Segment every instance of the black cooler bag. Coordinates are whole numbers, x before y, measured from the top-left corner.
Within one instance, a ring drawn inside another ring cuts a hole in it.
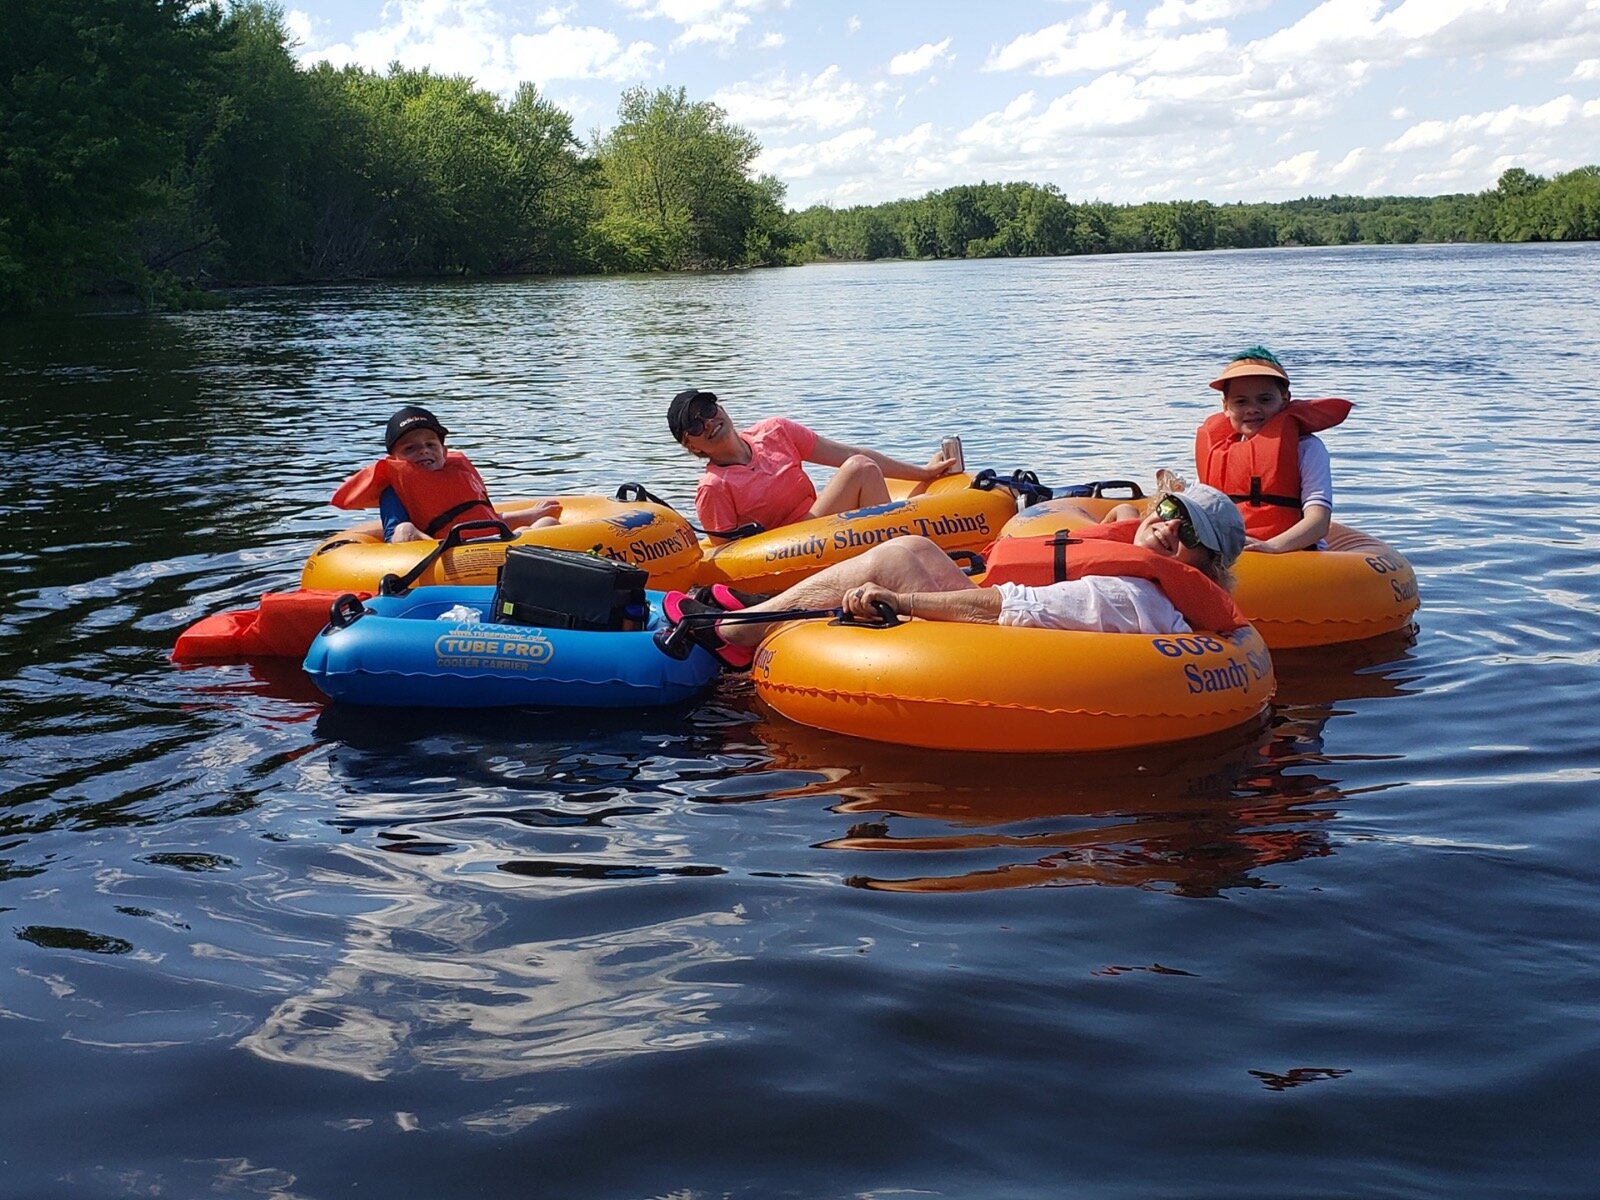
[[[644,591],[649,574],[643,569],[590,554],[533,546],[510,547],[499,575],[490,620],[496,622],[590,631],[613,630],[641,626],[647,613]]]

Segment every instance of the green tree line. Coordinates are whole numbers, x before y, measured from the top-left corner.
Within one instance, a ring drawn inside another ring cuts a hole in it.
[[[1130,206],[1070,202],[1052,185],[980,183],[877,206],[786,212],[782,183],[751,171],[760,145],[714,104],[690,101],[682,88],[625,91],[612,130],[585,143],[574,134],[571,117],[526,84],[508,101],[459,78],[393,66],[386,72],[296,64],[280,10],[267,4],[192,0],[3,0],[0,11],[0,313],[24,311],[95,293],[133,293],[153,304],[186,302],[207,286],[367,278],[704,269],[842,259],[1005,256],[1361,242],[1576,239],[1600,237],[1600,169],[1591,166],[1547,180],[1515,168],[1480,196],[1305,199],[1282,204],[1215,205],[1188,201]]]
[[[1433,197],[1383,197],[1333,196],[1276,203],[1213,204],[1205,201],[1178,201],[1119,206],[1103,202],[1073,203],[1054,186],[1025,183],[980,183],[931,192],[920,198],[843,209],[815,206],[792,215],[792,231],[801,257],[848,260],[891,258],[965,258],[1375,243],[1556,241],[1600,239],[1600,167],[1588,166],[1545,179],[1516,167],[1504,172],[1493,191]]]
[[[464,79],[392,66],[386,73],[295,64],[280,9],[250,2],[226,8],[212,0],[6,0],[0,6],[0,193],[0,312],[24,310],[95,291],[135,290],[156,303],[197,285],[406,276],[487,275],[728,267],[786,262],[789,239],[782,184],[750,172],[760,145],[710,103],[690,103],[682,89],[625,92],[613,130],[585,146],[574,134],[571,118],[527,83],[507,102]]]

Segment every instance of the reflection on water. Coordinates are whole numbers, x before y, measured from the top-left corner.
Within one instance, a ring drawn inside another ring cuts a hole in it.
[[[735,914],[714,912],[580,937],[522,938],[487,888],[464,888],[428,873],[426,860],[351,851],[353,862],[335,878],[308,878],[307,890],[331,887],[348,892],[346,903],[360,906],[328,971],[277,1005],[262,1025],[238,1044],[269,1060],[344,1072],[374,1081],[427,1066],[475,1080],[512,1077],[564,1066],[596,1066],[630,1054],[679,1051],[722,1037],[712,1020],[720,987],[693,976],[730,956],[715,930],[741,922]],[[293,908],[296,895],[278,896],[277,903]]]
[[[904,892],[950,892],[1077,884],[1133,886],[1188,896],[1215,896],[1230,888],[1272,886],[1267,868],[1334,852],[1329,828],[1347,794],[1336,775],[1338,763],[1321,753],[1326,724],[1337,717],[1340,700],[1401,695],[1413,630],[1368,642],[1289,654],[1270,722],[1228,737],[1131,753],[999,758],[914,751],[872,744],[851,744],[777,719],[756,727],[777,766],[818,771],[818,780],[799,793],[835,796],[834,811],[851,816],[878,815],[821,844],[827,849],[900,855],[893,861],[905,874],[861,873],[846,879],[853,887]],[[899,826],[909,822],[942,826],[931,832],[891,832],[890,818]]]
[[[581,745],[568,714],[492,714],[485,721],[412,718],[330,707],[318,720],[342,746],[314,767],[344,793],[326,823],[368,841],[339,849],[338,862],[277,886],[268,908],[319,910],[335,895],[345,919],[343,944],[319,954],[325,968],[294,986],[238,1044],[263,1058],[378,1080],[427,1067],[470,1079],[511,1078],[557,1068],[693,1048],[729,1036],[714,1016],[736,984],[712,978],[746,919],[737,909],[704,909],[653,922],[541,936],[528,904],[569,904],[578,881],[607,885],[720,874],[728,868],[698,861],[670,818],[672,805],[730,798],[696,787],[685,759],[572,751],[550,754],[509,739],[534,727],[554,744]],[[1274,885],[1279,868],[1338,848],[1330,830],[1347,795],[1320,742],[1342,699],[1400,693],[1410,637],[1336,651],[1309,652],[1286,676],[1272,719],[1224,738],[1134,754],[1021,757],[934,755],[819,733],[781,720],[741,720],[749,688],[731,684],[705,728],[725,731],[719,770],[742,761],[750,795],[795,804],[817,797],[848,827],[815,843],[819,850],[893,862],[894,868],[847,869],[844,884],[884,892],[956,892],[1098,884],[1201,897]],[[578,718],[667,738],[681,715],[626,721],[605,715]],[[548,1105],[496,1117],[501,1128],[549,1115]],[[398,737],[415,737],[426,757],[395,756]]]

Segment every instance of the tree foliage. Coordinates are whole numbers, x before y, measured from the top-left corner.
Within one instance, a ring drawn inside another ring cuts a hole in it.
[[[508,102],[462,78],[393,66],[384,72],[296,64],[280,9],[253,0],[5,0],[0,5],[0,313],[20,311],[104,290],[161,302],[197,285],[383,277],[723,268],[831,259],[998,257],[1360,243],[1574,240],[1600,238],[1600,167],[1589,166],[1547,179],[1512,167],[1489,192],[1428,198],[1329,196],[1272,204],[1074,202],[1048,184],[979,182],[878,205],[785,212],[783,184],[754,170],[761,146],[714,104],[691,101],[683,88],[631,89],[621,96],[615,127],[586,147],[574,135],[571,118],[525,83]]]
[[[170,200],[170,178],[183,165],[186,137],[204,109],[203,83],[209,55],[215,53],[221,14],[217,8],[184,0],[7,0],[0,8],[0,195],[0,312],[71,295],[103,274],[136,274],[133,232]]]
[[[786,244],[782,185],[770,177],[751,179],[751,164],[761,149],[753,136],[731,123],[717,104],[689,101],[683,88],[650,91],[640,86],[624,92],[619,105],[617,125],[594,147],[602,175],[601,224],[597,253],[603,261],[630,269],[724,267],[749,262],[776,262]]]
[[[1052,186],[1023,183],[980,183],[931,192],[919,199],[840,209],[816,206],[793,215],[794,230],[802,256],[831,259],[926,258],[1080,254],[1288,246],[1435,242],[1582,240],[1600,238],[1600,167],[1588,166],[1546,180],[1515,167],[1504,174],[1495,189],[1475,196],[1405,197],[1330,196],[1277,203],[1216,205],[1200,200],[1116,206],[1097,201],[1074,205]]]
[[[625,95],[619,127],[603,147],[587,150],[574,135],[571,118],[525,83],[508,102],[459,77],[394,67],[385,72],[295,64],[280,9],[253,1],[222,8],[217,0],[5,0],[0,12],[0,211],[0,312],[17,311],[98,290],[153,293],[165,283],[290,282],[358,277],[533,273],[782,262],[790,239],[780,183],[748,174],[759,145],[711,104],[691,104],[682,91]]]

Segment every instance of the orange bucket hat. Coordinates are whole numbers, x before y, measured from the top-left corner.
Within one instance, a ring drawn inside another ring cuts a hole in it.
[[[1235,355],[1219,375],[1209,385],[1213,390],[1224,391],[1228,379],[1251,376],[1266,376],[1278,378],[1288,387],[1290,381],[1286,371],[1271,350],[1259,345],[1248,348]]]

